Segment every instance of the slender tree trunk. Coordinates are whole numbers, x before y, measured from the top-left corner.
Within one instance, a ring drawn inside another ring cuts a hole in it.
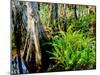
[[[76,19],[78,19],[77,16],[77,7],[78,6],[74,5],[74,15]]]
[[[51,9],[52,7],[51,12],[51,23],[53,26],[54,30],[58,29],[57,28],[58,23],[57,25],[58,15],[58,4],[56,2],[55,4],[51,4]]]
[[[38,9],[40,12],[40,3],[38,3]]]
[[[52,25],[51,24],[51,15],[52,5],[50,4],[48,5],[49,11],[48,16],[49,14],[49,19],[48,26]]]
[[[67,7],[66,9],[66,4],[64,4],[64,30],[66,33],[67,29],[67,18],[66,13]]]
[[[57,2],[54,6],[55,8],[54,12],[55,10],[54,20],[55,18],[55,25],[57,26],[58,25],[57,20],[58,22],[58,5]]]
[[[61,16],[61,4],[59,4],[58,7],[58,22],[59,20],[58,26],[59,31],[61,26],[60,20]]]

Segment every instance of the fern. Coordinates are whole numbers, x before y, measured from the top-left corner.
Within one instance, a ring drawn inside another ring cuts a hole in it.
[[[88,65],[88,64],[92,65],[90,64],[94,65],[96,61],[95,58],[95,39],[90,37],[88,34],[89,33],[85,34],[81,32],[79,31],[81,30],[73,32],[71,29],[73,26],[71,25],[68,29],[68,30],[69,31],[65,32],[60,31],[59,34],[54,37],[52,41],[52,46],[54,47],[50,53],[52,56],[51,55],[50,59],[54,59],[58,61],[58,62],[64,66],[65,70],[71,69],[74,68],[78,69],[75,67],[77,66],[79,66],[83,64]],[[83,66],[81,69],[84,68]],[[74,67],[72,67],[73,65]]]

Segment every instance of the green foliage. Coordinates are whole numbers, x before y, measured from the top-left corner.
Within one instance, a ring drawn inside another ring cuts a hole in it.
[[[50,19],[48,15],[50,15],[47,13],[49,13],[48,9],[48,5],[44,4],[39,8],[42,10],[39,11],[41,22],[42,20],[43,25],[45,25],[45,27],[48,23],[49,19]]]
[[[88,14],[90,15],[85,15],[81,17],[78,19],[73,18],[69,21],[68,22],[69,27],[71,25],[73,25],[79,28],[76,29],[79,30],[79,29],[83,32],[88,32],[89,28],[89,24],[93,22],[96,22],[96,15],[94,14]]]
[[[52,44],[54,48],[53,48],[51,52],[50,52],[52,56],[51,55],[50,59],[54,59],[64,66],[65,70],[72,69],[77,69],[79,68],[84,69],[93,68],[94,65],[96,61],[95,56],[95,39],[93,38],[89,38],[91,37],[87,34],[85,34],[81,32],[79,31],[81,30],[73,32],[72,30],[71,30],[73,26],[71,25],[68,29],[68,31],[66,32],[59,32],[59,35],[55,36],[53,39]],[[91,65],[92,65],[92,67],[88,67]],[[85,66],[80,66],[83,65]]]
[[[40,6],[38,11],[40,12],[38,13],[37,13],[44,29],[43,31],[42,29],[42,27],[38,27],[39,34],[44,35],[44,33],[42,33],[44,30],[48,38],[47,42],[39,40],[41,49],[42,60],[40,61],[43,61],[43,65],[41,65],[45,68],[49,67],[47,71],[54,71],[69,70],[86,69],[92,69],[96,67],[96,43],[95,36],[91,34],[95,33],[91,31],[93,30],[91,29],[90,29],[92,25],[91,26],[89,25],[96,22],[96,14],[94,10],[95,10],[94,5],[93,7],[91,6],[76,5],[77,7],[75,12],[75,10],[74,5],[66,4],[66,12],[64,12],[65,10],[63,4],[57,5],[58,7],[59,8],[54,11],[53,4],[44,3],[40,3],[39,6]],[[21,48],[20,48],[22,51],[25,45],[25,42],[27,31],[26,32],[27,26],[27,15],[25,11],[26,11],[26,5],[25,7],[23,3],[20,5],[23,7],[18,10],[21,11],[23,10],[23,20],[21,24],[22,24],[21,31]],[[12,32],[12,55],[16,55],[16,50],[15,37],[14,32]],[[30,39],[29,40],[26,47],[28,47]],[[77,18],[75,18],[75,13],[76,11]],[[50,56],[50,61],[49,61],[48,57],[49,58]],[[47,64],[45,64],[45,62],[46,60]],[[91,10],[88,8],[91,7]],[[66,15],[66,16],[63,15],[67,14]],[[93,27],[94,29],[96,28],[94,27]],[[19,28],[18,32],[20,30]],[[45,38],[41,39],[44,40],[44,39]],[[52,59],[53,61],[53,62],[51,61]],[[34,56],[33,54],[32,56]],[[45,71],[44,69],[43,71]],[[56,11],[57,10],[59,11]],[[14,17],[13,18],[14,20]],[[65,27],[67,28],[64,28]],[[34,44],[34,41],[33,42]],[[46,53],[47,52],[49,53]]]

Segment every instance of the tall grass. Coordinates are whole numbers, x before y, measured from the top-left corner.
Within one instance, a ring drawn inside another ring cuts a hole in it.
[[[50,53],[51,55],[50,59],[54,59],[55,60],[63,66],[65,70],[69,70],[84,69],[91,69],[95,68],[96,60],[96,45],[95,38],[91,38],[88,34],[89,33],[85,33],[85,34],[81,32],[80,31],[80,30],[73,32],[72,30],[73,26],[72,25],[68,28],[67,32],[64,32],[60,31],[59,34],[54,37],[52,41],[52,46],[54,47]]]

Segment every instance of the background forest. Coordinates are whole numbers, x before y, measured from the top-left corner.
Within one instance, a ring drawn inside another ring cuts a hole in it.
[[[12,0],[11,3],[12,4],[11,9],[12,14],[11,15],[11,25],[12,33],[11,31],[12,37],[12,41],[11,60],[11,73],[14,74],[32,73],[45,72],[65,71],[81,70],[85,70],[94,69],[96,68],[96,6],[80,5],[65,4],[51,3],[28,2],[16,1]]]

